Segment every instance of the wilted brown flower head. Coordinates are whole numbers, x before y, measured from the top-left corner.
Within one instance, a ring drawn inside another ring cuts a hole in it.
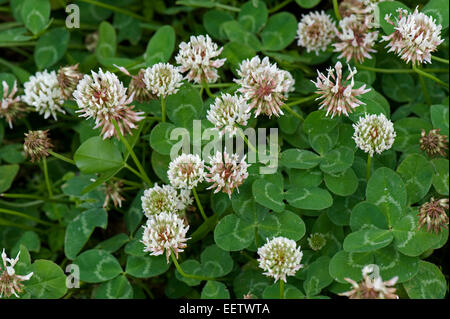
[[[25,133],[24,150],[26,155],[30,157],[32,162],[39,161],[44,157],[46,157],[49,155],[49,151],[53,146],[50,139],[48,135],[49,130],[42,131],[41,129],[37,131],[30,131],[27,133]]]
[[[420,141],[420,147],[422,151],[426,152],[429,157],[433,157],[439,154],[444,157],[446,157],[446,151],[448,148],[448,140],[446,135],[440,134],[440,128],[431,130],[426,135],[426,132],[423,128],[422,131]]]
[[[449,218],[445,211],[449,209],[449,199],[434,200],[432,197],[429,202],[424,203],[419,209],[418,229],[426,225],[428,232],[433,232],[437,233],[441,231],[441,227],[442,228],[448,229]]]
[[[130,95],[134,94],[134,100],[140,103],[144,103],[157,98],[155,94],[154,96],[151,91],[147,89],[146,83],[144,81],[144,77],[146,69],[140,69],[137,75],[131,75],[128,70],[124,67],[113,65],[116,67],[122,72],[132,78],[131,79],[128,88],[128,90]]]
[[[387,281],[383,281],[380,276],[369,275],[374,273],[374,269],[373,265],[366,265],[362,270],[363,277],[362,281],[358,283],[353,280],[349,278],[344,279],[352,285],[352,290],[342,293],[338,295],[346,296],[350,299],[398,299],[398,297],[395,293],[397,289],[393,287],[399,278],[397,276]]]
[[[79,81],[83,78],[83,74],[78,70],[78,64],[75,65],[62,67],[58,70],[57,77],[61,92],[62,96],[67,100],[72,98],[72,94],[76,87]]]
[[[105,200],[103,206],[105,208],[109,206],[109,202],[112,200],[115,207],[122,207],[122,202],[126,199],[121,195],[123,183],[120,179],[119,181],[107,181],[105,184],[105,193],[106,195]]]
[[[2,81],[3,95],[1,99],[0,108],[0,118],[5,118],[6,122],[8,123],[10,128],[12,129],[12,124],[14,120],[19,118],[23,116],[27,110],[24,104],[21,100],[19,96],[14,96],[17,92],[17,83],[15,80],[13,86],[9,91],[9,87],[6,81]]]
[[[97,46],[99,36],[97,31],[87,35],[85,39],[85,45],[87,50],[91,52],[94,52]]]

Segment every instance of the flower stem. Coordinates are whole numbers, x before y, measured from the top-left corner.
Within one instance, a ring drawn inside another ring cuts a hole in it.
[[[300,98],[289,103],[284,104],[282,107],[289,107],[301,104],[308,102],[312,100],[314,100],[320,95],[316,94],[312,94],[312,95]]]
[[[236,12],[240,12],[240,8],[235,7],[228,5],[217,3],[215,5],[216,8],[220,8],[231,11]]]
[[[42,161],[43,163],[43,169],[45,180],[46,185],[49,197],[50,198],[54,197],[53,196],[53,194],[49,177],[48,172],[47,162],[45,156]]]
[[[143,17],[135,13],[109,4],[93,0],[79,0],[82,2],[88,3],[96,6],[105,8],[116,12],[119,13],[133,17],[141,21],[147,22],[146,21],[148,20]]]
[[[211,88],[221,88],[230,87],[234,85],[235,83],[230,82],[228,83],[214,83],[207,85]],[[203,86],[201,85],[193,85],[193,87],[198,88],[203,88]]]
[[[370,178],[371,174],[371,165],[372,157],[369,153],[368,156],[366,170],[366,181],[368,182]]]
[[[285,104],[283,107],[290,113],[296,117],[301,121],[304,121],[304,118],[299,114],[292,109],[289,105]]]
[[[284,299],[284,290],[285,284],[283,280],[280,280],[280,299]]]
[[[414,70],[410,69],[384,69],[372,67],[367,66],[359,64],[355,64],[358,69],[370,71],[374,72],[390,74],[403,73],[414,73]]]
[[[49,226],[54,226],[54,224],[42,220],[26,214],[8,209],[0,208],[0,213],[19,217],[33,221],[37,223],[38,223]]]
[[[431,56],[431,59],[436,61],[439,62],[446,64],[449,64],[449,60],[447,59],[442,58],[434,56]]]
[[[203,80],[202,85],[204,88],[206,92],[209,97],[214,98],[216,97],[210,90],[208,83],[205,80],[204,82]]]
[[[122,142],[127,149],[132,158],[136,165],[139,171],[141,176],[140,176],[142,180],[150,186],[152,183],[149,178],[138,159],[132,148],[128,142],[123,136],[115,119],[112,119],[112,122],[119,137]],[[126,168],[130,169],[130,166]]]
[[[426,84],[424,80],[422,75],[419,74],[418,77],[419,77],[419,81],[421,85],[424,97],[427,104],[429,107],[432,104],[430,96],[427,89]]]
[[[242,129],[238,128],[240,129],[237,130],[239,134],[243,139],[244,141],[252,152],[257,153],[257,149],[249,142]]]
[[[183,277],[200,280],[218,280],[214,278],[209,278],[207,277],[190,274],[185,273],[181,268],[181,267],[178,262],[172,249],[171,250],[171,258],[177,270]]]
[[[270,9],[268,11],[269,14],[276,12],[284,7],[293,1],[294,0],[286,0],[284,1]]]
[[[444,82],[432,75],[422,70],[417,68],[418,67],[413,66],[413,71],[420,75],[424,75],[423,76],[428,78],[434,81],[442,86],[446,87],[448,90],[449,86],[448,84]]]
[[[35,233],[40,233],[42,234],[46,232],[41,229],[37,228],[21,224],[14,223],[4,219],[0,218],[0,225],[10,227],[14,227],[25,230],[31,230],[37,232]]]
[[[61,160],[71,164],[76,165],[75,161],[69,158],[57,153],[50,150],[49,153],[50,154],[55,157]]]
[[[161,120],[162,122],[166,122],[166,118],[165,105],[165,98],[163,97],[161,97],[161,114],[162,112]]]
[[[337,0],[332,0],[334,12],[336,16],[337,20],[341,20],[341,16],[339,12],[339,9]]]
[[[205,221],[207,220],[207,217],[205,213],[202,205],[200,201],[196,190],[194,186],[192,189],[192,193],[194,194],[194,197],[196,201],[198,207],[202,216]]]

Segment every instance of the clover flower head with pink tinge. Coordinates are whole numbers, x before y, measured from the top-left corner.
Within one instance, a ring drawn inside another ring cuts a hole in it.
[[[170,162],[168,172],[168,177],[171,184],[174,188],[179,189],[191,189],[195,187],[200,183],[204,181],[206,175],[204,162],[199,155],[195,154],[186,154],[184,153],[179,156]]]
[[[297,34],[297,46],[305,47],[308,53],[314,51],[318,55],[320,51],[326,51],[328,45],[333,41],[336,36],[337,29],[336,28],[335,23],[330,16],[321,11],[322,12],[311,12],[307,15],[303,15],[298,25]]]
[[[329,67],[327,76],[318,71],[317,82],[312,81],[317,88],[316,93],[320,95],[317,99],[322,99],[319,109],[327,108],[326,116],[327,115],[331,114],[332,119],[337,113],[340,117],[342,113],[347,116],[354,111],[352,110],[361,105],[366,105],[362,101],[358,100],[357,97],[370,91],[370,89],[366,89],[366,84],[357,89],[353,89],[354,85],[354,76],[357,72],[356,68],[352,69],[348,64],[349,73],[345,79],[343,79],[342,68],[341,62],[337,62],[334,68]]]
[[[79,108],[76,112],[80,113],[79,117],[92,118],[96,121],[94,129],[101,127],[101,133],[104,139],[114,136],[119,137],[119,132],[117,132],[113,123],[113,119],[116,121],[121,134],[131,133],[132,129],[136,128],[136,123],[144,118],[144,113],[133,111],[134,106],[130,105],[133,100],[133,94],[128,95],[127,90],[115,74],[101,69],[97,72],[92,71],[90,75],[86,74],[79,82],[76,89],[72,94]]]
[[[245,156],[240,160],[238,154],[232,154],[217,152],[214,157],[210,157],[210,163],[209,172],[206,178],[207,182],[214,183],[207,189],[215,189],[214,193],[221,191],[227,194],[231,199],[231,195],[235,188],[238,192],[238,188],[245,181],[248,176],[247,170],[250,165],[245,162]]]
[[[15,259],[9,258],[7,256],[4,248],[1,255],[2,262],[0,265],[0,299],[4,296],[8,297],[8,298],[12,295],[19,298],[18,294],[22,292],[24,284],[21,282],[29,280],[33,276],[33,272],[26,275],[18,275],[13,267],[19,262],[20,250]]]
[[[415,10],[412,14],[404,9],[398,9],[399,16],[393,22],[390,15],[385,15],[385,20],[389,23],[394,26],[394,32],[389,35],[382,37],[382,41],[388,41],[386,48],[389,48],[388,52],[394,52],[407,63],[412,62],[412,66],[424,63],[431,63],[431,55],[444,40],[441,37],[441,32],[442,26],[437,24],[434,18],[418,12],[417,6]]]
[[[281,109],[290,92],[294,90],[295,81],[289,72],[278,68],[276,64],[271,64],[268,57],[265,57],[261,60],[257,55],[251,59],[243,60],[237,72],[240,78],[233,80],[241,86],[238,90],[245,98],[249,104],[249,111],[255,108],[255,118],[262,113],[270,117],[274,115],[278,117],[284,114]]]
[[[215,129],[219,131],[220,137],[226,133],[230,136],[234,136],[238,128],[238,125],[245,126],[250,117],[250,113],[248,111],[248,104],[243,96],[233,95],[227,93],[215,98],[214,104],[211,105],[206,117],[215,127]]]
[[[361,64],[365,58],[371,59],[373,57],[369,54],[377,51],[373,48],[378,37],[378,31],[369,32],[369,22],[367,16],[364,22],[362,22],[354,15],[343,18],[339,23],[340,30],[337,33],[338,41],[332,45],[335,47],[334,52],[338,52],[342,53],[337,58],[345,58],[348,63],[352,58]]]
[[[179,52],[175,59],[180,66],[180,72],[188,72],[186,78],[191,82],[202,84],[202,82],[213,83],[217,81],[218,77],[217,69],[225,64],[226,58],[220,59],[216,58],[221,54],[223,47],[220,47],[212,41],[209,35],[201,35],[197,36],[191,36],[189,42],[181,42],[179,46]]]
[[[16,96],[17,91],[17,81],[15,81],[10,91],[9,86],[6,81],[2,81],[3,96],[1,97],[0,104],[0,118],[5,118],[6,121],[11,129],[13,128],[13,122],[18,119],[24,116],[27,111],[25,106],[20,97],[21,96]]]
[[[339,295],[348,297],[350,299],[399,299],[398,295],[395,294],[396,290],[393,286],[397,283],[398,277],[396,276],[391,279],[387,281],[383,281],[380,275],[375,276],[374,272],[375,268],[373,265],[365,265],[362,270],[363,279],[359,283],[355,281],[350,278],[343,278],[352,285],[352,289],[349,291],[339,294]]]
[[[176,214],[163,212],[162,213],[150,216],[144,228],[143,237],[141,241],[145,247],[144,252],[150,252],[150,255],[156,256],[161,255],[166,252],[167,263],[169,262],[169,258],[173,251],[175,254],[176,258],[178,258],[178,254],[183,251],[187,247],[186,242],[189,238],[185,237],[189,229],[189,225],[185,225],[185,221]]]

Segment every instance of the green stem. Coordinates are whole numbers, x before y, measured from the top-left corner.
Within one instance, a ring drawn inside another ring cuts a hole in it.
[[[11,47],[28,46],[35,46],[37,42],[35,41],[29,41],[27,42],[6,42],[0,43],[0,47]]]
[[[439,62],[446,64],[449,64],[449,60],[447,59],[442,58],[434,56],[431,56],[431,59],[436,61]]]
[[[71,164],[74,165],[76,165],[75,161],[69,158],[57,153],[50,150],[49,153],[50,154],[55,157],[61,160]]]
[[[42,161],[43,163],[43,169],[45,180],[46,185],[49,197],[50,198],[54,197],[53,196],[53,194],[50,179],[49,179],[47,163],[45,156]]]
[[[360,69],[374,72],[390,74],[403,73],[414,73],[414,70],[410,69],[384,69],[366,66],[364,65],[356,64],[357,69]]]
[[[369,153],[368,156],[368,157],[366,169],[366,181],[368,182],[370,178],[371,174],[371,165],[372,157]]]
[[[163,97],[161,97],[161,111],[162,115],[161,120],[162,122],[166,122],[166,118],[165,105],[165,98]]]
[[[194,186],[192,189],[192,193],[194,194],[194,197],[196,201],[198,207],[202,216],[205,221],[207,220],[207,217],[205,213],[202,205],[200,201],[196,190]]]
[[[257,149],[249,142],[242,129],[238,128],[238,130],[237,130],[239,134],[243,139],[244,141],[252,152],[257,153]]]
[[[38,223],[49,226],[54,226],[54,224],[50,223],[26,214],[8,209],[0,208],[0,213],[19,217],[33,221],[37,223]]]
[[[231,82],[229,83],[214,83],[207,85],[211,88],[221,88],[230,87],[236,84]],[[202,87],[204,86],[196,84],[198,85],[193,85],[193,87],[198,88],[204,88]]]
[[[268,13],[272,13],[276,12],[284,7],[293,1],[294,0],[286,0],[284,1],[279,4],[268,10]]]
[[[14,227],[25,230],[31,230],[42,234],[46,232],[44,230],[29,226],[21,224],[14,223],[4,219],[0,218],[0,225],[10,227]]]
[[[171,258],[177,270],[183,277],[200,280],[216,280],[218,279],[201,276],[189,274],[185,273],[181,268],[178,262],[172,249],[171,250]]]
[[[139,172],[129,165],[125,163],[125,168],[127,168],[129,170],[143,181],[145,180],[145,176],[144,178]]]
[[[305,103],[316,99],[319,95],[315,94],[312,94],[312,95],[300,98],[289,103],[284,104],[282,107],[289,107]]]
[[[147,22],[147,19],[133,12],[111,5],[93,0],[79,0],[82,2],[88,3],[96,6],[101,7],[126,15],[133,17],[141,21]]]
[[[304,119],[301,115],[294,111],[291,107],[286,104],[282,107],[284,108],[290,113],[299,119],[300,121],[304,121]]]
[[[117,133],[118,134],[120,139],[128,151],[136,165],[144,182],[148,184],[149,186],[152,185],[152,184],[147,174],[143,168],[132,148],[128,142],[123,136],[115,119],[112,119],[113,124]]]
[[[339,8],[337,0],[332,0],[334,12],[336,16],[337,20],[341,20],[341,17],[339,12]]]
[[[413,66],[413,71],[420,75],[424,75],[423,76],[428,78],[434,81],[442,86],[446,87],[448,90],[449,86],[448,84],[444,82],[432,75],[428,73],[423,71],[423,70],[416,68],[418,67]]]
[[[220,8],[231,11],[236,12],[240,12],[240,8],[235,7],[228,5],[217,3],[215,5],[216,8]]]
[[[283,280],[280,280],[280,299],[284,299],[284,290],[285,284]]]
[[[52,198],[48,198],[36,195],[28,194],[18,194],[6,193],[2,193],[4,194],[0,194],[0,197],[6,198],[23,199],[31,199],[40,201],[45,202],[64,203],[65,203],[69,204],[74,202],[67,200],[59,200],[55,198],[55,196]]]
[[[214,98],[216,97],[210,90],[208,83],[205,81],[203,81],[203,84],[202,84],[206,92],[209,97]]]
[[[432,104],[430,96],[427,89],[426,84],[424,80],[422,75],[419,74],[418,77],[419,77],[419,81],[421,85],[424,97],[427,104],[429,107]]]

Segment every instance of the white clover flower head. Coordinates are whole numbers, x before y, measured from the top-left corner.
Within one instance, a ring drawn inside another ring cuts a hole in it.
[[[95,128],[102,127],[101,133],[104,139],[114,136],[119,137],[113,123],[113,118],[117,123],[122,135],[129,133],[136,127],[135,123],[143,119],[143,112],[137,112],[133,111],[134,106],[129,104],[133,101],[133,95],[127,96],[127,90],[117,76],[109,71],[104,72],[100,68],[97,74],[93,70],[91,75],[86,75],[79,81],[76,90],[72,93],[79,108],[76,112],[80,113],[79,117],[91,118],[95,119]]]
[[[55,71],[48,72],[47,69],[41,72],[38,72],[30,77],[28,81],[24,83],[24,96],[22,96],[22,100],[29,105],[34,107],[37,112],[41,115],[43,114],[45,119],[49,118],[51,114],[56,121],[57,119],[57,112],[65,114],[65,111],[62,107],[64,100],[62,96],[57,76]]]
[[[168,63],[158,63],[146,69],[145,70],[143,80],[145,84],[147,89],[155,95],[164,98],[170,95],[177,93],[179,88],[182,86],[182,82],[183,78],[178,68]]]
[[[275,282],[280,279],[285,282],[287,281],[286,276],[294,276],[297,271],[302,268],[301,261],[303,254],[300,246],[297,248],[296,242],[284,237],[276,237],[271,240],[267,239],[267,243],[263,246],[259,248],[257,252],[259,256],[258,263],[259,261],[259,267],[266,271],[264,275],[275,278]]]
[[[374,153],[380,154],[380,153],[391,148],[394,142],[396,135],[393,124],[384,114],[367,114],[366,112],[365,117],[360,117],[358,123],[353,125],[354,131],[353,138],[356,144],[359,148],[373,157]]]
[[[12,130],[13,126],[12,123],[17,119],[23,116],[26,111],[27,111],[19,96],[15,96],[17,92],[17,81],[14,81],[13,87],[9,91],[9,86],[6,81],[2,81],[3,97],[2,95],[0,106],[0,118],[5,118],[6,122],[7,122]]]
[[[399,299],[398,295],[395,294],[397,288],[391,287],[395,285],[399,278],[396,276],[389,280],[384,282],[380,275],[377,275],[374,273],[375,267],[372,265],[367,265],[363,267],[362,272],[363,277],[362,281],[358,283],[350,278],[343,278],[352,285],[352,289],[348,292],[340,293],[341,296],[346,296],[350,299]]]
[[[173,214],[181,214],[187,206],[192,204],[192,199],[190,196],[190,191],[186,189],[181,189],[179,193],[173,186],[169,185],[162,185],[162,187],[156,183],[153,187],[146,190],[141,198],[142,206],[145,215],[149,218],[154,215],[162,213]]]
[[[204,162],[199,155],[195,154],[186,154],[184,153],[179,156],[170,162],[169,167],[168,173],[168,177],[170,182],[173,187],[178,189],[183,188],[191,189],[195,187],[204,180],[206,175]]]
[[[33,272],[26,275],[17,275],[14,268],[19,259],[20,254],[20,250],[15,259],[9,258],[7,256],[4,248],[1,255],[2,260],[3,268],[0,263],[0,299],[4,294],[7,298],[13,295],[18,298],[23,289],[23,285],[22,281],[27,281],[33,276]]]
[[[361,64],[365,58],[371,59],[373,57],[369,54],[377,51],[373,48],[378,37],[378,31],[370,32],[369,29],[369,21],[367,17],[364,21],[360,21],[355,15],[351,15],[351,16],[343,18],[339,23],[340,30],[336,33],[339,40],[332,45],[335,47],[334,52],[342,52],[337,58],[345,58],[348,63],[352,58]]]
[[[337,113],[340,117],[341,113],[347,116],[357,107],[366,104],[355,98],[358,96],[366,93],[370,91],[370,89],[365,89],[366,85],[365,84],[357,89],[353,89],[354,83],[354,76],[357,72],[356,68],[352,69],[348,64],[349,74],[343,81],[342,72],[342,64],[338,61],[334,68],[329,67],[327,76],[318,71],[317,82],[312,81],[315,85],[317,89],[316,93],[320,95],[316,100],[321,99],[319,110],[323,108],[327,109],[327,116],[331,113],[332,119]]]
[[[245,162],[245,156],[239,160],[239,154],[233,154],[230,155],[226,152],[222,153],[218,151],[213,157],[210,157],[210,161],[209,172],[206,177],[207,181],[214,184],[207,188],[210,189],[215,189],[214,193],[221,191],[227,194],[231,199],[231,195],[235,188],[238,192],[238,187],[247,179],[248,175],[247,169],[250,165]]]
[[[197,36],[191,36],[189,43],[183,42],[179,44],[179,52],[175,59],[180,66],[181,73],[188,72],[186,77],[190,82],[194,82],[200,84],[204,81],[208,83],[213,83],[217,81],[218,77],[217,69],[221,67],[225,63],[226,59],[216,59],[221,54],[223,47],[219,48],[217,44],[212,41],[209,35],[201,35]]]
[[[231,137],[236,135],[237,125],[245,126],[251,114],[248,111],[248,104],[243,96],[232,95],[228,94],[221,94],[221,96],[216,98],[214,104],[211,104],[206,117],[215,127],[219,131],[220,137],[226,133]]]
[[[180,218],[177,214],[163,212],[156,215],[151,215],[144,227],[143,237],[141,241],[145,247],[144,252],[150,252],[153,256],[162,255],[166,251],[167,264],[169,262],[169,258],[173,250],[177,259],[179,253],[184,251],[182,250],[187,247],[186,242],[189,238],[185,238],[190,225],[184,225],[184,220]]]
[[[268,57],[265,57],[261,60],[257,55],[251,59],[244,60],[237,71],[240,78],[233,80],[241,86],[237,91],[241,92],[249,104],[248,110],[255,109],[255,117],[262,113],[270,117],[274,115],[278,117],[284,114],[281,108],[288,96],[288,92],[293,91],[295,82],[291,74],[287,71],[279,69],[276,64],[271,64]]]
[[[323,11],[319,12],[311,12],[306,15],[302,14],[302,18],[298,24],[297,37],[297,46],[305,47],[308,53],[314,51],[318,55],[320,51],[326,51],[328,45],[334,40],[337,32],[335,22]]]
[[[394,23],[391,19],[389,15],[386,15],[385,20],[394,26],[394,32],[387,36],[382,36],[382,41],[388,41],[386,48],[389,48],[388,52],[393,52],[400,56],[407,63],[412,62],[412,65],[427,63],[431,63],[431,55],[444,40],[441,36],[442,25],[437,25],[434,18],[418,12],[417,6],[415,10],[412,14],[404,9],[398,9],[399,16]]]

